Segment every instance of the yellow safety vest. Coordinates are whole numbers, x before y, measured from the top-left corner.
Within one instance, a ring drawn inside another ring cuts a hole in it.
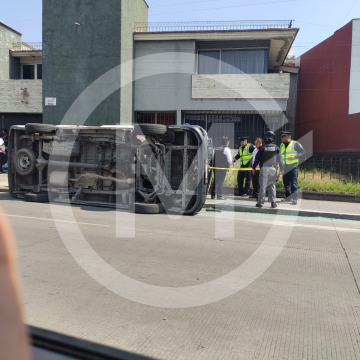
[[[250,144],[247,144],[244,149],[241,147],[239,148],[240,160],[241,165],[247,165],[250,161],[252,159],[252,155],[249,151],[250,147]]]
[[[299,163],[299,159],[291,160],[289,160],[289,157],[292,156],[296,156],[299,154],[298,153],[295,149],[295,147],[296,141],[290,141],[290,142],[286,149],[284,142],[281,144],[280,149],[281,152],[284,165],[290,165],[294,164]]]

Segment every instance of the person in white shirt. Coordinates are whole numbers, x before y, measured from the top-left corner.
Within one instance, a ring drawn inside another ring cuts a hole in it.
[[[6,153],[5,143],[3,139],[1,137],[0,140],[0,173],[2,173],[3,160],[5,159]]]
[[[222,195],[223,185],[228,170],[225,170],[233,163],[231,151],[229,147],[230,141],[227,137],[222,137],[222,146],[214,148],[213,155],[213,167],[220,168],[214,170],[214,183],[212,188],[211,197],[213,199],[215,199],[215,193],[218,200],[222,200],[226,199]]]
[[[257,199],[259,194],[260,187],[259,178],[259,174],[260,174],[259,170],[256,170],[255,174],[252,177],[253,192],[251,196],[249,198]],[[262,145],[262,140],[261,138],[257,138],[254,143],[254,144],[256,148],[253,152],[253,156],[251,162],[251,168],[255,160],[256,155],[260,147],[261,149]]]

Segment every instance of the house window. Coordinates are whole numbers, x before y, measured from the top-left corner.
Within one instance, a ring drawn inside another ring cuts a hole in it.
[[[42,79],[42,64],[22,64],[21,70],[22,74],[21,78],[24,79],[28,80],[35,79]]]
[[[256,74],[267,73],[268,51],[267,49],[257,49],[253,50],[226,50],[204,51],[198,51],[198,74],[240,74],[244,73],[249,74]]]

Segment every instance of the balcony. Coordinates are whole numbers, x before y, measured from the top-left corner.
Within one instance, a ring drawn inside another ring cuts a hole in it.
[[[13,43],[11,49],[11,51],[42,51],[42,42],[32,42],[28,43],[24,42],[20,42],[18,43]]]
[[[290,81],[290,74],[279,74],[273,73],[271,74],[232,74],[228,75],[224,74],[214,75],[192,75],[192,99],[278,99],[289,99]]]
[[[16,57],[41,57],[42,55],[42,43],[40,42],[34,42],[29,43],[23,42],[19,42],[17,43],[13,43],[11,47],[10,52],[11,56]]]
[[[288,29],[292,27],[292,20],[275,20],[271,21],[257,20],[246,20],[242,21],[212,21],[180,22],[165,22],[143,23],[135,23],[134,33],[159,32],[197,32],[201,31],[205,32],[212,31],[228,31],[251,30],[265,30],[284,29]]]

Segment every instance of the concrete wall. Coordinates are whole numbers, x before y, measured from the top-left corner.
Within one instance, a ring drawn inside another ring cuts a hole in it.
[[[10,63],[11,59],[10,56],[9,51],[11,47],[12,43],[21,42],[21,35],[14,32],[10,30],[4,26],[0,24],[0,80],[6,80],[10,78]]]
[[[57,107],[43,107],[44,123],[60,124],[64,116],[72,104],[87,87],[102,75],[120,64],[121,5],[121,0],[73,0],[64,2],[56,0],[45,0],[43,4],[43,97],[57,97]],[[92,113],[85,124],[90,125],[117,124],[120,122],[120,91],[119,89],[102,102]],[[120,89],[120,72],[118,78]],[[75,22],[81,24],[76,26]]]
[[[205,75],[192,75],[192,99],[236,99],[240,98],[251,99],[268,99],[268,97],[288,99],[289,95],[290,81],[290,74],[281,74],[274,73],[270,74],[227,74]]]
[[[42,113],[42,80],[4,80],[0,82],[0,113]]]
[[[350,78],[349,101],[349,114],[355,114],[360,113],[360,100],[359,102],[360,94],[360,19],[352,20],[352,38],[351,61]]]
[[[133,33],[134,31],[134,24],[137,22],[147,23],[148,19],[148,8],[144,0],[122,0],[121,5],[121,62],[122,66],[121,81],[120,99],[121,105],[121,111],[120,120],[122,124],[131,124],[133,120],[133,67],[134,45]]]
[[[295,130],[296,109],[297,105],[297,96],[298,78],[298,74],[290,74],[290,81],[289,98],[287,104],[286,113],[286,117],[290,124],[288,130],[294,132]]]
[[[161,41],[155,42],[135,41],[135,96],[134,111],[178,111],[178,115],[181,110],[186,111],[196,110],[209,111],[282,111],[286,111],[287,99],[263,99],[259,100],[231,99],[191,99],[192,85],[192,76],[196,71],[196,60],[195,41]]]

